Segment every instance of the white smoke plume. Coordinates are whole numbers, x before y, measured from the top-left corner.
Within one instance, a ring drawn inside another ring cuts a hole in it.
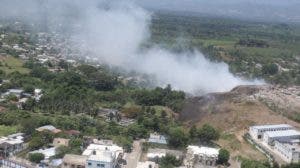
[[[77,0],[73,1],[69,0],[54,0],[48,2],[48,9],[58,5],[62,11],[51,13],[51,18],[63,18],[70,8],[72,8],[72,12],[77,11],[75,15],[79,16],[75,21],[76,31],[73,35],[73,40],[81,44],[81,49],[90,53],[99,60],[113,66],[119,66],[125,69],[137,71],[143,73],[154,75],[159,82],[158,85],[170,84],[175,88],[191,93],[200,93],[227,91],[238,85],[249,84],[257,84],[261,81],[246,81],[239,78],[230,73],[228,67],[225,63],[214,63],[206,59],[200,51],[189,52],[180,54],[172,52],[162,48],[158,45],[147,49],[141,49],[141,45],[149,38],[150,34],[149,27],[151,23],[151,13],[136,5],[132,1],[102,0],[98,1],[92,0],[88,2]],[[34,12],[39,10],[30,10]]]

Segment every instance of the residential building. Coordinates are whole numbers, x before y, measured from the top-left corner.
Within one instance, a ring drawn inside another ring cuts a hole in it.
[[[172,155],[176,157],[177,159],[182,160],[184,156],[183,152],[182,151],[174,150],[165,149],[157,148],[150,148],[149,150],[148,148],[147,159],[147,160],[152,161],[158,163],[158,162],[161,158],[166,156],[168,153],[168,155]]]
[[[25,97],[25,98],[18,99],[20,100],[17,102],[17,107],[20,109],[24,109],[24,105],[25,105],[28,99],[28,98]]]
[[[0,156],[5,158],[9,156],[11,156],[23,150],[24,148],[24,140],[23,133],[16,133],[18,134],[13,134],[6,137],[1,137],[0,140]]]
[[[219,149],[207,147],[192,146],[188,146],[187,148],[187,152],[186,156],[185,165],[187,168],[201,168],[204,166],[215,166],[218,158],[219,153]]]
[[[300,161],[300,151],[299,138],[298,140],[294,140],[287,142],[285,142],[275,141],[274,149],[276,152],[276,153],[280,155],[282,159],[289,163],[299,163]]]
[[[4,97],[10,95],[14,95],[18,98],[22,97],[22,95],[24,91],[25,90],[19,89],[8,89],[8,91],[3,94],[2,93],[2,97]]]
[[[287,124],[280,124],[276,125],[265,125],[251,126],[249,129],[249,133],[253,139],[263,139],[263,134],[268,131],[276,131],[289,130],[293,129],[293,127]]]
[[[69,139],[61,138],[54,138],[53,142],[53,146],[56,147],[65,146],[69,146],[69,142],[70,140]]]
[[[86,168],[114,168],[117,166],[118,162],[123,156],[124,151],[123,150],[122,148],[116,145],[106,145],[94,144],[90,144],[85,151],[84,151],[82,155],[87,156]]]
[[[117,164],[117,162],[116,153],[112,152],[107,149],[104,151],[93,151],[91,155],[89,155],[87,160],[86,167],[89,168],[115,168]]]
[[[63,162],[61,167],[64,168],[85,168],[86,163],[88,156],[80,155],[78,155],[66,154],[63,159]]]
[[[36,168],[36,166],[30,163],[27,162],[29,161],[17,159],[13,158],[9,158],[3,159],[0,158],[0,167],[3,168]]]
[[[52,148],[41,149],[30,152],[28,153],[41,153],[45,156],[45,160],[47,160],[51,158],[53,156],[55,156],[56,152],[56,148],[54,147],[50,147]]]
[[[167,144],[167,140],[165,136],[155,133],[151,133],[153,134],[150,134],[150,136],[147,142],[151,143],[164,144],[166,145]]]
[[[285,130],[281,131],[268,131],[263,134],[263,142],[269,145],[274,146],[275,141],[288,141],[294,139],[300,139],[300,132],[295,130]]]

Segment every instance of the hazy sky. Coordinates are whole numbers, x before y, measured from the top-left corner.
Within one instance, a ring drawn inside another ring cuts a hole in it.
[[[136,0],[136,2],[145,7],[150,9],[169,10],[175,11],[194,12],[214,15],[245,18],[252,19],[274,20],[300,22],[300,11],[299,13],[300,5],[300,0]]]

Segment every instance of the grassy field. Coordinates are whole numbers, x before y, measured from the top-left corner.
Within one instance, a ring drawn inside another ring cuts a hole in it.
[[[5,136],[15,133],[17,133],[18,127],[16,126],[8,126],[0,125],[0,138],[1,136]]]
[[[1,62],[0,70],[2,70],[7,74],[11,73],[15,71],[17,71],[21,73],[25,74],[29,72],[29,69],[23,67],[23,62],[19,59],[11,56],[3,57],[5,56],[0,56],[0,64]]]

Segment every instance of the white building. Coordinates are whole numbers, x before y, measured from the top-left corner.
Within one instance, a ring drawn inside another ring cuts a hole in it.
[[[293,127],[287,124],[279,124],[277,125],[263,125],[253,126],[249,128],[249,133],[253,139],[263,139],[263,136],[265,132],[270,131],[274,131],[289,130],[293,129]]]
[[[56,152],[56,148],[54,147],[50,147],[52,148],[41,149],[30,152],[29,151],[30,154],[37,153],[41,153],[45,156],[45,160],[47,160],[54,156],[55,156]]]
[[[165,144],[166,146],[167,142],[166,137],[162,135],[155,133],[151,133],[149,138],[148,141],[150,143]]]
[[[150,148],[149,150],[148,148],[147,156],[146,154],[148,160],[151,161],[158,162],[159,160],[167,155],[171,155],[176,157],[176,159],[181,160],[183,159],[184,155],[182,151],[177,150],[173,150],[157,148]]]
[[[280,155],[282,159],[289,163],[298,163],[300,160],[300,149],[299,140],[295,140],[293,141],[287,142],[283,142],[275,141],[275,144],[274,149],[276,152],[276,153]]]
[[[263,142],[269,145],[273,146],[275,145],[275,141],[283,141],[287,142],[294,139],[299,139],[300,137],[300,132],[295,130],[284,130],[282,131],[268,131],[263,134]]]
[[[120,147],[116,145],[104,145],[96,144],[92,144],[87,147],[87,148],[83,153],[82,155],[87,156],[88,156],[86,164],[86,168],[115,168],[117,164],[119,159],[122,158],[123,154],[123,149]]]
[[[201,168],[205,166],[215,166],[218,158],[219,153],[219,149],[207,147],[192,146],[188,146],[187,148],[187,152],[186,156],[185,165],[187,168]]]
[[[23,133],[16,133],[18,134],[13,134],[6,137],[1,137],[0,140],[0,156],[5,158],[9,156],[11,156],[23,150],[24,148],[24,140]]]

